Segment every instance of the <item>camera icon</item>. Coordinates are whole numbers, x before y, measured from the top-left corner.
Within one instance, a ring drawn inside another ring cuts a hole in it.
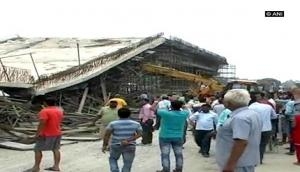
[[[269,17],[272,15],[272,12],[268,11],[266,11],[265,14],[268,18]]]

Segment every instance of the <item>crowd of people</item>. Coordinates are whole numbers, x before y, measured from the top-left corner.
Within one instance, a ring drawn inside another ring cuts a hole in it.
[[[205,158],[210,157],[211,140],[215,138],[216,146],[216,151],[215,156],[217,164],[222,172],[254,172],[257,165],[263,164],[264,154],[269,144],[271,149],[275,146],[289,142],[289,150],[288,155],[292,155],[296,154],[296,160],[295,165],[300,165],[300,89],[296,88],[292,92],[284,93],[280,93],[275,95],[263,93],[250,93],[246,90],[242,89],[235,89],[227,91],[225,94],[212,97],[185,97],[174,94],[170,95],[163,95],[152,98],[150,95],[144,94],[140,95],[141,105],[137,121],[131,118],[131,112],[127,105],[126,101],[120,98],[111,99],[105,107],[101,108],[97,117],[92,123],[95,124],[100,118],[100,135],[103,140],[102,151],[105,154],[108,150],[110,154],[109,161],[111,172],[119,172],[118,160],[122,155],[124,164],[121,171],[124,172],[130,172],[135,156],[136,146],[139,145],[145,146],[152,145],[153,134],[157,129],[159,132],[158,137],[161,154],[161,161],[162,169],[156,172],[183,172],[183,150],[187,131],[192,131],[195,143],[199,148],[199,153]],[[48,150],[52,150],[54,154],[54,166],[47,168],[53,171],[60,171],[59,164],[60,159],[59,146],[61,134],[60,125],[63,117],[63,113],[62,109],[54,105],[53,100],[45,100],[46,106],[39,114],[40,120],[40,124],[36,135],[37,141],[35,149],[35,164],[31,170],[35,172],[40,170],[39,164],[42,158],[42,151]],[[173,149],[176,164],[175,169],[171,169],[170,152]],[[141,137],[140,144],[135,140]],[[277,134],[282,132],[282,137]]]

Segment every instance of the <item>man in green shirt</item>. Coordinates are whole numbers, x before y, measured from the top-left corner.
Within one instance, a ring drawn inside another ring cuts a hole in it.
[[[158,115],[161,119],[160,129],[159,134],[159,142],[161,153],[161,160],[163,168],[162,170],[155,171],[158,172],[169,172],[170,170],[170,156],[169,158],[171,146],[173,148],[176,161],[176,166],[173,172],[182,172],[183,168],[183,159],[182,150],[184,139],[183,139],[186,120],[187,120],[189,112],[181,109],[183,105],[184,104],[180,101],[176,100],[171,103],[171,110],[165,109],[159,109],[158,111]]]
[[[117,101],[110,101],[109,106],[102,107],[98,114],[96,118],[93,122],[93,124],[95,124],[97,120],[101,118],[100,122],[100,136],[102,140],[104,138],[105,130],[105,129],[109,123],[118,119],[119,119],[118,115],[118,111],[117,107],[118,103]]]
[[[217,128],[221,127],[230,116],[231,110],[230,110],[226,108],[227,109],[225,109],[219,114],[218,119]]]

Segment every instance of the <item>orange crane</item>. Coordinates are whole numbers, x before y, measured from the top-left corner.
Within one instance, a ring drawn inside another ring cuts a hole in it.
[[[143,68],[146,72],[163,75],[172,77],[188,81],[191,81],[195,83],[195,85],[192,85],[190,89],[191,94],[199,96],[200,95],[213,95],[217,92],[222,92],[224,88],[224,86],[214,79],[210,77],[205,77],[201,75],[191,74],[193,73],[184,72],[177,70],[173,68],[164,67],[156,65],[148,64],[143,64]]]

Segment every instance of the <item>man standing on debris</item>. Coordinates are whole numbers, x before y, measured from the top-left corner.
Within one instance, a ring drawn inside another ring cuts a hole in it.
[[[118,110],[118,115],[120,119],[112,122],[107,126],[103,142],[102,152],[105,153],[108,147],[109,139],[112,135],[110,150],[110,154],[109,161],[111,172],[119,172],[118,160],[122,154],[124,165],[121,172],[130,172],[135,155],[136,147],[136,140],[140,137],[142,133],[142,129],[141,125],[137,122],[129,119],[131,112],[128,108],[122,108]]]
[[[150,100],[146,98],[146,99],[143,100],[143,107],[141,108],[139,113],[139,117],[143,131],[142,140],[142,144],[146,145],[151,144],[152,144],[153,136],[154,126],[153,128],[154,120],[153,120],[155,116],[154,114],[154,110],[153,112],[152,107],[150,104]]]
[[[98,116],[97,116],[93,122],[93,125],[95,125],[96,121],[101,118],[100,129],[100,136],[102,140],[104,138],[105,130],[109,123],[118,119],[117,101],[113,101],[113,100],[109,102],[109,106],[106,106],[102,108],[101,109]]]
[[[36,137],[36,144],[34,149],[35,151],[35,163],[32,169],[31,169],[27,171],[38,172],[40,171],[40,165],[42,158],[42,151],[53,151],[54,161],[54,165],[51,167],[44,169],[47,170],[56,171],[60,171],[59,162],[60,164],[60,157],[61,159],[59,148],[60,150],[60,144],[62,132],[61,131],[61,124],[63,117],[64,112],[63,112],[62,108],[55,106],[55,102],[57,102],[53,99],[46,99],[45,101],[44,99],[45,108],[42,109],[39,114],[39,123],[35,137]]]
[[[161,161],[163,169],[161,170],[156,171],[159,172],[170,172],[170,150],[171,146],[173,148],[176,160],[176,169],[172,171],[175,172],[182,172],[183,168],[183,156],[182,152],[184,129],[186,121],[188,117],[188,111],[185,111],[181,109],[183,104],[181,101],[176,100],[171,103],[171,110],[164,109],[160,109],[158,110],[158,114],[161,118],[161,125],[159,135],[159,142],[161,153]]]
[[[230,118],[226,120],[222,127],[218,129],[216,140],[216,160],[222,172],[255,172],[255,166],[258,165],[260,159],[259,148],[261,133],[262,124],[258,113],[248,108],[249,100],[250,102],[250,96],[247,90],[241,89],[234,89],[227,92],[224,97],[224,103],[225,107],[232,111]]]

